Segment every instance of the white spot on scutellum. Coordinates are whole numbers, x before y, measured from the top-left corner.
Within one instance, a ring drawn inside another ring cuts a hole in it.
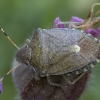
[[[98,41],[98,39],[96,38],[94,38],[94,41]]]
[[[71,52],[75,52],[76,53],[80,51],[80,47],[78,45],[74,45],[70,47]]]

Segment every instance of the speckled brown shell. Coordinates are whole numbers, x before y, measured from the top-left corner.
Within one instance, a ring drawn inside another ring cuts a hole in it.
[[[92,34],[87,34],[87,33],[83,31],[78,29],[62,28],[44,29],[43,30],[39,28],[34,34],[30,42],[29,46],[31,47],[32,51],[31,59],[30,63],[36,70],[40,75],[40,76],[55,75],[59,75],[76,71],[79,69],[85,68],[84,67],[84,66],[88,66],[88,64],[91,64],[98,58],[99,54],[99,44],[96,38],[91,35]],[[70,53],[70,51],[68,51],[68,46],[71,45],[76,45],[80,46],[80,52],[74,53]],[[85,70],[89,70],[92,65],[88,67],[86,67],[87,69]]]

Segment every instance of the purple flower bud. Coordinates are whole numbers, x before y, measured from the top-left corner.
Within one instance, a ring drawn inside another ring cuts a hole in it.
[[[84,20],[83,19],[76,16],[73,16],[71,20],[73,22],[84,22]]]
[[[1,94],[3,90],[2,87],[2,82],[0,82],[0,94]]]
[[[96,30],[92,28],[90,28],[87,30],[85,31],[91,34],[95,37],[96,37],[97,39],[100,34],[100,27]]]
[[[55,20],[54,20],[53,28],[65,28],[64,24],[58,24],[59,23],[62,21],[59,19],[59,17],[55,18]],[[57,24],[58,24],[58,25]]]
[[[47,82],[47,78],[45,77],[39,77],[39,80],[36,76],[35,72],[33,71],[31,66],[23,64],[21,64],[20,67],[19,67],[14,71],[13,75],[16,86],[18,90],[20,99],[23,100],[78,100],[78,99],[83,92],[85,88],[88,78],[90,72],[86,73],[81,79],[74,84],[70,85],[66,82],[66,80],[61,76],[63,75],[57,75],[51,76],[51,78],[52,82],[59,83],[63,88],[51,85]],[[73,76],[73,79],[77,77],[79,76]]]
[[[97,30],[100,35],[100,26]]]

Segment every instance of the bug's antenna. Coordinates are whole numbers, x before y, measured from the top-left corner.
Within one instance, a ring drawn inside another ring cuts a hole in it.
[[[12,40],[6,33],[1,26],[0,29],[8,39],[18,50],[19,48]]]
[[[0,82],[4,80],[6,77],[7,75],[8,77],[8,73],[9,74],[15,69],[21,65],[19,64],[13,68],[6,73],[0,80]]]

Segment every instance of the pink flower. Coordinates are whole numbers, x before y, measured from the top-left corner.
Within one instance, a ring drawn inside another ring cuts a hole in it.
[[[64,24],[58,24],[60,22],[62,21],[59,19],[59,17],[55,18],[55,20],[54,20],[53,28],[59,27],[58,28],[65,28]],[[58,24],[58,25],[57,25]]]
[[[74,16],[73,15],[71,21],[74,22],[83,22],[85,21],[81,18]]]
[[[86,31],[86,32],[91,34],[95,37],[98,38],[100,34],[100,26],[96,31],[94,28],[90,28],[87,30]]]
[[[100,34],[100,26],[98,29],[90,28],[87,30],[85,31],[88,33],[92,34],[94,37],[98,38]],[[81,18],[74,16],[73,16],[71,20],[73,22],[83,22],[85,21]]]
[[[87,30],[86,31],[86,32],[91,34],[95,37],[98,38],[100,34],[100,26],[98,29],[90,28]],[[64,24],[59,24],[57,23],[62,22],[59,18],[58,16],[54,21],[53,28],[57,28],[55,27],[61,28],[65,28]],[[84,22],[84,20],[83,19],[76,16],[72,16],[71,22]],[[57,24],[58,24],[58,25],[57,26]]]

